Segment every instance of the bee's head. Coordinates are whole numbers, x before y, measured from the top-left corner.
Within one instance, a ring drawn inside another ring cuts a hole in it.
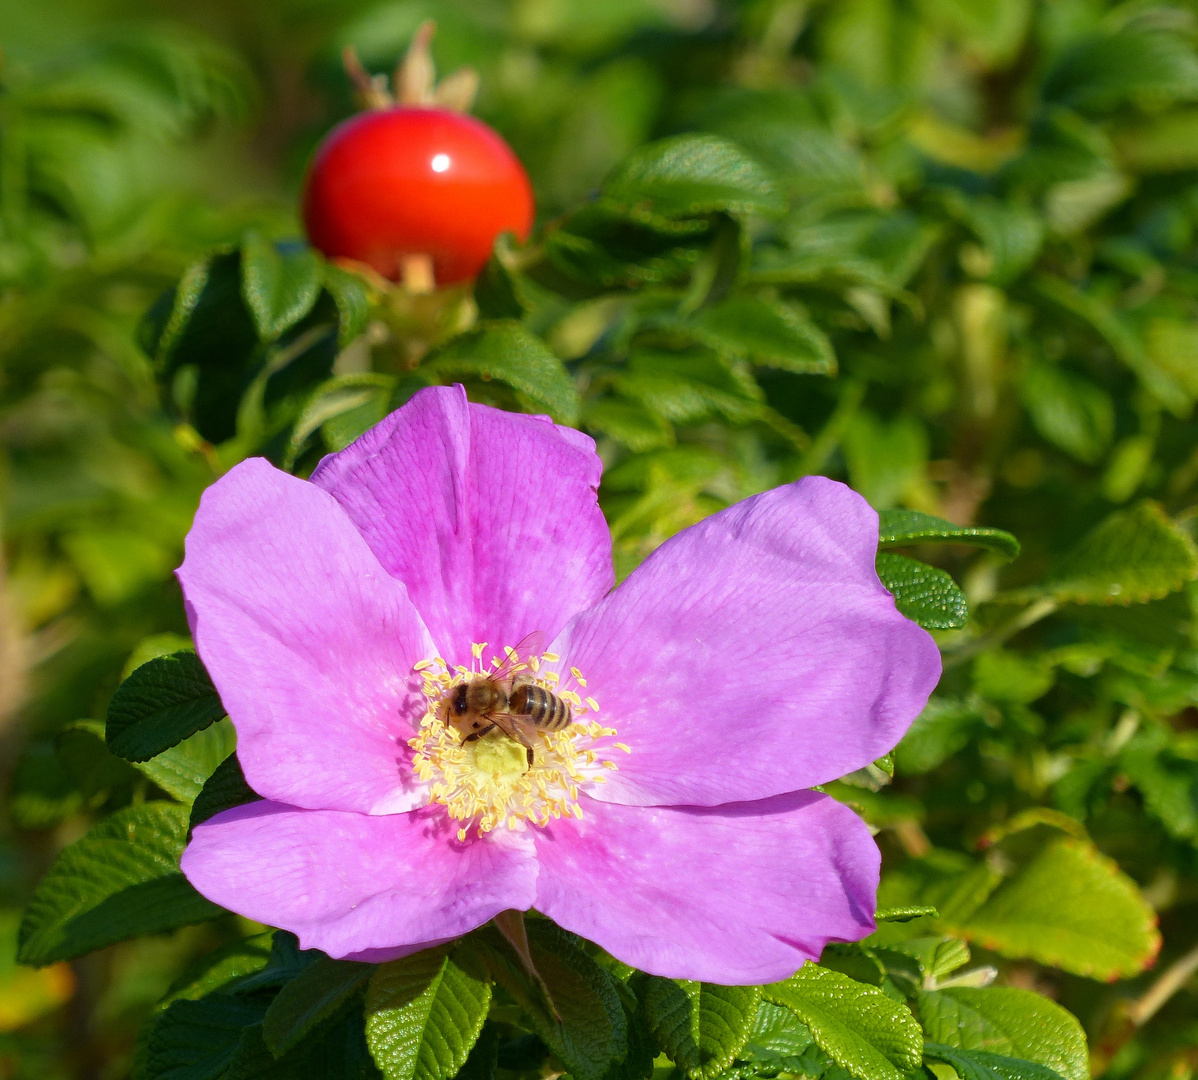
[[[455,687],[450,698],[450,709],[453,715],[459,718],[465,716],[468,710],[468,685],[464,683]]]

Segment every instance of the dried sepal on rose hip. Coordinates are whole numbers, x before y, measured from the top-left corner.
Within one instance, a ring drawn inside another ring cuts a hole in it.
[[[506,142],[490,127],[467,114],[479,86],[476,73],[466,67],[437,83],[429,46],[434,24],[422,25],[393,78],[394,93],[388,89],[385,76],[369,76],[351,48],[345,51],[345,65],[364,111],[335,127],[318,148],[304,183],[303,215],[308,238],[327,258],[357,261],[416,293],[475,278],[489,258],[496,237],[508,230],[524,241],[533,223],[534,203],[528,175]]]
[[[893,748],[923,707],[940,674],[939,652],[928,633],[901,615],[875,572],[878,515],[843,484],[813,476],[751,497],[675,535],[614,590],[611,537],[596,499],[602,465],[588,436],[548,420],[471,404],[460,387],[428,388],[301,481],[256,458],[237,465],[203,495],[179,574],[196,646],[235,725],[244,776],[263,801],[226,811],[197,826],[181,865],[199,892],[239,914],[296,932],[303,945],[339,957],[384,961],[465,934],[503,912],[534,908],[629,964],[663,976],[739,985],[785,978],[832,941],[855,941],[872,932],[880,856],[866,825],[847,807],[810,788],[862,767]]]

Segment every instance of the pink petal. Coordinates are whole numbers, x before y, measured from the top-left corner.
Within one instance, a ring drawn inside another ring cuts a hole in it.
[[[709,808],[623,806],[582,798],[583,820],[563,819],[534,834],[540,868],[535,907],[563,927],[597,943],[621,961],[653,974],[730,985],[765,983],[788,977],[808,959],[817,960],[828,941],[856,941],[872,932],[880,856],[867,828],[854,813],[824,794],[797,792],[762,801]]]
[[[638,805],[714,805],[762,798],[826,782],[863,766],[892,749],[922,709],[941,672],[940,655],[929,634],[900,614],[876,575],[877,515],[859,495],[830,479],[811,477],[745,500],[680,533],[654,552],[614,593],[575,619],[552,646],[588,678],[586,690],[600,703],[600,716],[633,750],[593,797]]]
[[[382,817],[334,811],[310,811],[263,801],[224,812],[198,826],[180,861],[184,875],[205,897],[243,916],[297,933],[302,948],[318,948],[337,958],[388,959],[468,932],[507,908],[528,909],[535,895],[536,866],[529,837],[506,832],[458,843],[455,826],[439,808]]]
[[[336,501],[316,486],[283,473],[262,459],[249,459],[206,490],[186,544],[186,559],[178,572],[197,649],[237,730],[239,758],[249,784],[264,797],[308,808],[390,813],[424,804],[426,795],[408,765],[417,702],[412,665],[436,651],[402,584],[386,574]]]
[[[513,414],[468,402],[461,386],[426,388],[345,450],[323,460],[311,478],[339,501],[387,571],[404,583],[437,644],[451,663],[470,663],[470,643],[486,641],[497,651],[538,629],[552,639],[571,616],[599,600],[613,585],[610,534],[595,497],[602,467],[589,437],[544,418]]]

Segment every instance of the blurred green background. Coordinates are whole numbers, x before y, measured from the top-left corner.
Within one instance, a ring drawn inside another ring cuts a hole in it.
[[[1133,595],[1069,593],[1051,567],[1101,520],[1148,497],[1147,526],[1118,534],[1119,558],[1159,519],[1185,538],[1198,504],[1198,53],[1198,4],[1084,0],[492,0],[375,3],[370,0],[58,0],[42,3],[0,4],[0,390],[0,763],[10,795],[0,834],[0,1078],[127,1076],[139,1025],[189,961],[238,930],[219,923],[122,945],[37,972],[10,963],[20,909],[57,850],[82,834],[97,813],[146,796],[146,779],[105,754],[78,719],[100,719],[123,670],[187,641],[174,570],[201,489],[253,443],[214,451],[138,340],[142,316],[193,260],[252,231],[276,241],[301,236],[294,209],[305,162],[324,131],[354,109],[339,55],[351,43],[373,71],[389,71],[424,18],[438,20],[433,52],[442,72],[473,64],[483,87],[475,112],[508,138],[532,175],[553,276],[531,274],[515,310],[565,364],[609,470],[602,494],[622,576],[672,532],[743,496],[815,471],[848,481],[878,508],[904,507],[1014,531],[1025,547],[1016,563],[950,546],[920,553],[957,576],[974,611],[972,627],[942,639],[956,660],[934,704],[898,753],[895,784],[858,793],[892,867],[939,852],[948,866],[991,829],[1034,807],[1066,812],[1136,881],[1160,920],[1165,946],[1157,971],[1115,984],[1087,978],[1085,956],[996,948],[1001,980],[1053,995],[1083,1019],[1105,1075],[1189,1078],[1198,1067],[1198,1001],[1185,964],[1159,1012],[1127,1011],[1168,964],[1198,953],[1198,664],[1189,569],[1173,575],[1151,551]],[[775,210],[707,221],[699,238],[608,234],[572,216],[638,146],[680,132],[711,132],[740,147],[768,177]],[[739,344],[711,319],[681,329],[661,316],[662,295],[693,312],[725,271],[789,326],[806,359]],[[407,375],[406,325],[383,305],[338,372]],[[366,425],[312,424],[295,447],[301,469]],[[547,409],[544,397],[483,379],[470,383],[477,399]]]

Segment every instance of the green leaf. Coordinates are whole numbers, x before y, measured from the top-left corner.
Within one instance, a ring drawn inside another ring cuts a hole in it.
[[[979,1050],[962,1050],[936,1043],[925,1043],[925,1056],[944,1062],[952,1066],[961,1080],[1061,1080],[1060,1075],[1053,1070],[1041,1064]]]
[[[493,1024],[485,1027],[469,1054],[465,1063],[454,1080],[494,1080],[498,1063],[499,1035],[497,1027]]]
[[[761,365],[798,373],[836,374],[836,356],[826,335],[804,314],[792,306],[748,296],[735,296],[708,307],[701,308],[689,319],[678,326],[694,340],[727,356]]]
[[[1009,284],[1035,263],[1044,239],[1045,229],[1043,218],[1033,210],[1022,206],[1008,204],[992,198],[970,198],[953,191],[948,208],[971,229],[983,245],[988,262],[984,278],[999,285]]]
[[[1091,381],[1054,365],[1033,364],[1028,369],[1021,384],[1021,393],[1024,405],[1036,429],[1046,440],[1083,463],[1096,464],[1110,445],[1114,433],[1115,415],[1114,405],[1109,395]]]
[[[637,996],[626,982],[617,977],[611,980],[611,984],[619,997],[624,1010],[628,1036],[628,1050],[623,1060],[613,1063],[604,1075],[603,1080],[650,1080],[654,1073],[655,1062],[661,1051],[650,1030]]]
[[[1136,116],[1133,121],[1121,126],[1115,137],[1120,163],[1129,170],[1139,174],[1190,170],[1198,167],[1198,109],[1173,109],[1161,115],[1150,117]]]
[[[479,309],[480,316],[484,319],[521,319],[526,311],[515,277],[496,254],[492,255],[474,283],[474,297]]]
[[[223,1077],[237,1050],[244,1030],[261,1022],[264,1005],[217,992],[198,1000],[176,1000],[155,1023],[148,1040],[144,1080],[218,1080]]]
[[[856,943],[840,943],[832,942],[827,945],[821,954],[820,966],[844,974],[858,982],[874,986],[882,986],[886,973],[885,967],[873,950],[868,949]]]
[[[739,987],[721,986],[685,980],[673,980],[644,975],[635,986],[651,1034],[671,1060],[692,1080],[707,1080],[728,1068],[747,1042],[761,998],[761,987]]]
[[[140,762],[152,758],[225,716],[225,711],[206,671],[195,652],[181,651],[152,661],[136,669],[117,689],[109,705],[106,729],[106,741],[113,752],[131,761]]]
[[[1119,309],[1100,297],[1086,292],[1064,279],[1041,274],[1034,281],[1035,288],[1040,294],[1088,324],[1106,343],[1122,363],[1134,372],[1146,390],[1178,418],[1188,418],[1198,389],[1194,383],[1193,365],[1182,363],[1180,369],[1170,359],[1149,348],[1143,337],[1131,322]]]
[[[1167,745],[1162,746],[1156,738],[1138,738],[1132,740],[1119,756],[1118,763],[1121,770],[1141,794],[1146,810],[1159,819],[1172,836],[1190,840],[1198,834],[1198,761],[1179,755]]]
[[[926,483],[929,448],[928,434],[924,425],[914,416],[906,414],[887,421],[861,409],[850,418],[845,427],[842,440],[842,450],[851,485],[875,507],[889,507]]]
[[[744,1053],[756,1060],[785,1069],[787,1059],[796,1057],[811,1047],[813,1042],[809,1029],[797,1019],[793,1013],[768,1001],[761,1000]]]
[[[815,1042],[838,1064],[861,1080],[899,1080],[906,1071],[918,1068],[922,1058],[922,1035],[918,1025],[905,1005],[893,1000],[880,990],[857,982],[845,975],[808,963],[788,980],[762,987],[765,1000],[789,1009],[808,1027]]]
[[[905,922],[926,916],[935,917],[939,914],[936,908],[928,905],[906,905],[879,909],[875,914],[875,922]]]
[[[217,444],[235,435],[238,407],[260,345],[255,323],[241,296],[240,251],[220,251],[189,267],[176,288],[159,302],[147,317],[141,333],[142,344],[164,376],[170,377],[186,368],[193,375],[185,409],[197,430],[207,440]]]
[[[338,348],[343,349],[364,332],[369,321],[370,301],[368,289],[362,278],[325,261],[321,267],[323,287],[332,297],[338,311]]]
[[[544,408],[554,419],[566,424],[575,423],[580,408],[577,388],[561,362],[540,339],[514,321],[498,321],[483,324],[475,330],[459,336],[437,350],[421,364],[421,371],[441,377],[468,374],[504,382],[536,406]]]
[[[235,1053],[223,1080],[378,1080],[380,1073],[372,1060],[366,1043],[359,1009],[350,1004],[342,1010],[339,1017],[319,1026],[286,1054],[276,1060],[265,1043],[261,1024],[244,1029]]]
[[[673,222],[666,219],[656,219],[650,222],[634,220],[602,204],[589,204],[572,214],[560,225],[548,228],[544,241],[547,267],[561,278],[548,284],[566,295],[595,296],[603,290],[634,289],[676,281],[693,270],[704,255],[699,244],[708,239],[711,227],[706,219]]]
[[[767,171],[735,144],[715,135],[685,135],[659,140],[632,153],[603,186],[604,201],[635,219],[653,222],[662,219],[693,217],[722,211],[734,215],[775,215],[783,212],[786,205]]]
[[[984,1051],[1027,1060],[1050,1068],[1066,1080],[1089,1080],[1089,1057],[1084,1032],[1074,1016],[1057,1004],[1031,991],[1004,987],[981,989],[955,987],[936,991],[919,992],[917,999],[919,1015],[929,1042],[955,1048]]]
[[[1078,974],[1106,980],[1138,974],[1154,959],[1160,946],[1155,914],[1140,894],[1134,882],[1088,841],[1060,836],[1044,846],[1029,862],[1000,884],[977,909],[957,921],[946,918],[958,935],[1011,958],[1028,958]]]
[[[81,720],[67,725],[56,734],[54,740],[55,751],[63,767],[87,799],[93,805],[112,797],[128,799],[133,785],[139,778],[134,766],[109,751],[104,740],[104,724],[94,720]]]
[[[168,373],[183,365],[219,362],[222,367],[240,367],[257,344],[255,325],[241,298],[240,287],[240,252],[216,252],[192,265],[184,272],[177,286],[152,309],[140,331],[142,347]]]
[[[1020,550],[1019,542],[1012,534],[1001,529],[958,525],[919,511],[903,509],[884,509],[879,514],[879,545],[884,548],[926,543],[950,543],[987,548],[1010,558],[1016,557]]]
[[[541,983],[534,981],[511,946],[496,932],[477,934],[470,940],[496,981],[517,1001],[546,1045],[562,1060],[576,1080],[599,1080],[628,1054],[628,1028],[626,1015],[612,975],[601,967],[575,943],[573,937],[545,919],[530,919],[526,924],[530,954]],[[544,996],[547,989],[557,1015],[551,1013]]]
[[[317,256],[307,246],[282,248],[252,232],[242,244],[242,297],[254,320],[258,335],[262,341],[274,341],[311,311],[320,293],[322,282],[322,266]]]
[[[526,923],[531,958],[555,1005],[560,1022],[547,1015],[534,998],[522,1001],[536,1031],[578,1080],[599,1080],[611,1067],[625,1058],[628,1052],[628,1028],[626,1014],[613,977],[580,948],[575,938],[547,920],[539,919]],[[504,987],[511,990],[511,982]]]
[[[268,1049],[276,1058],[291,1049],[317,1025],[332,1015],[370,979],[375,969],[373,965],[319,956],[309,968],[296,978],[285,984],[268,1009],[263,1020],[263,1038]]]
[[[1013,600],[1046,595],[1059,602],[1080,604],[1103,603],[1134,604],[1162,598],[1198,576],[1198,553],[1188,535],[1166,516],[1159,504],[1146,501],[1132,508],[1112,514],[1087,536],[1049,575],[1042,585],[1010,595]]]
[[[18,962],[39,966],[72,958],[134,936],[158,933],[223,915],[223,909],[200,896],[178,870],[178,861],[184,847],[188,812],[185,806],[163,802],[152,802],[125,808],[93,827],[88,834],[63,850],[39,884],[25,912],[19,934]]]
[[[673,429],[669,422],[639,402],[627,401],[613,395],[586,403],[582,419],[583,427],[590,432],[602,434],[623,445],[636,454],[673,445],[675,440]]]
[[[1030,656],[1002,649],[991,649],[978,656],[973,663],[973,686],[976,693],[989,701],[1028,704],[1040,698],[1053,686],[1055,679],[1053,667],[1042,654]]]
[[[340,421],[336,449],[341,449],[359,435],[383,419],[388,413],[397,381],[394,376],[374,373],[356,373],[336,376],[317,387],[308,398],[293,426],[284,461],[286,467],[292,468],[313,433],[336,420]]]
[[[188,827],[189,831],[208,819],[225,810],[257,800],[259,796],[248,785],[235,753],[230,755],[214,770],[193,802]]]
[[[464,1065],[485,1021],[491,997],[490,985],[461,969],[443,949],[431,949],[380,966],[371,978],[366,1000],[366,1035],[371,1054],[387,1080],[449,1080]]]
[[[271,935],[270,956],[266,965],[241,981],[236,988],[239,993],[251,993],[263,990],[277,990],[308,970],[322,954],[312,950],[299,950],[297,936],[289,931],[277,930]]]
[[[969,962],[971,955],[968,945],[958,939],[939,936],[925,936],[907,939],[889,946],[878,947],[877,952],[885,959],[893,960],[892,953],[899,953],[914,960],[917,964],[921,978],[941,979]]]
[[[984,721],[979,706],[972,702],[933,696],[894,751],[896,763],[900,773],[915,775],[929,772],[968,744],[974,732]]]
[[[672,423],[693,423],[716,413],[736,422],[745,422],[761,413],[761,391],[743,366],[728,362],[712,351],[696,349],[675,352],[639,347],[630,356],[624,373],[617,378],[615,386],[626,397],[638,401],[652,413]]]
[[[335,1080],[368,1080],[379,1077],[365,1043],[360,1012],[354,1007],[342,1008],[339,1016],[311,1031],[288,1052],[276,1060],[264,1041],[263,1016],[267,1009],[265,998],[220,992],[195,1000],[178,1000],[171,1004],[150,1030],[141,1075],[142,1080]]]
[[[1047,74],[1043,87],[1044,99],[1094,113],[1108,112],[1126,104],[1155,108],[1180,100],[1198,100],[1198,60],[1191,45],[1182,35],[1155,29],[1129,28],[1108,36],[1098,36],[1082,41],[1062,56]]]
[[[927,629],[949,629],[963,627],[968,622],[968,606],[964,595],[951,577],[944,571],[913,559],[883,551],[877,557],[877,571],[883,585],[894,595],[896,606],[901,613]]]
[[[8,810],[13,821],[19,828],[37,830],[52,828],[79,810],[83,804],[83,794],[72,776],[65,768],[52,740],[47,739],[28,742],[18,757],[10,781]]]
[[[246,977],[262,970],[269,963],[271,947],[271,934],[262,934],[232,942],[212,951],[188,969],[171,985],[160,1006],[164,1008],[175,1000],[185,999],[196,1000],[216,991],[229,988]]]
[[[192,803],[219,765],[229,757],[236,745],[236,736],[230,721],[226,718],[199,731],[147,761],[135,763],[134,767],[169,794],[183,802]]]

